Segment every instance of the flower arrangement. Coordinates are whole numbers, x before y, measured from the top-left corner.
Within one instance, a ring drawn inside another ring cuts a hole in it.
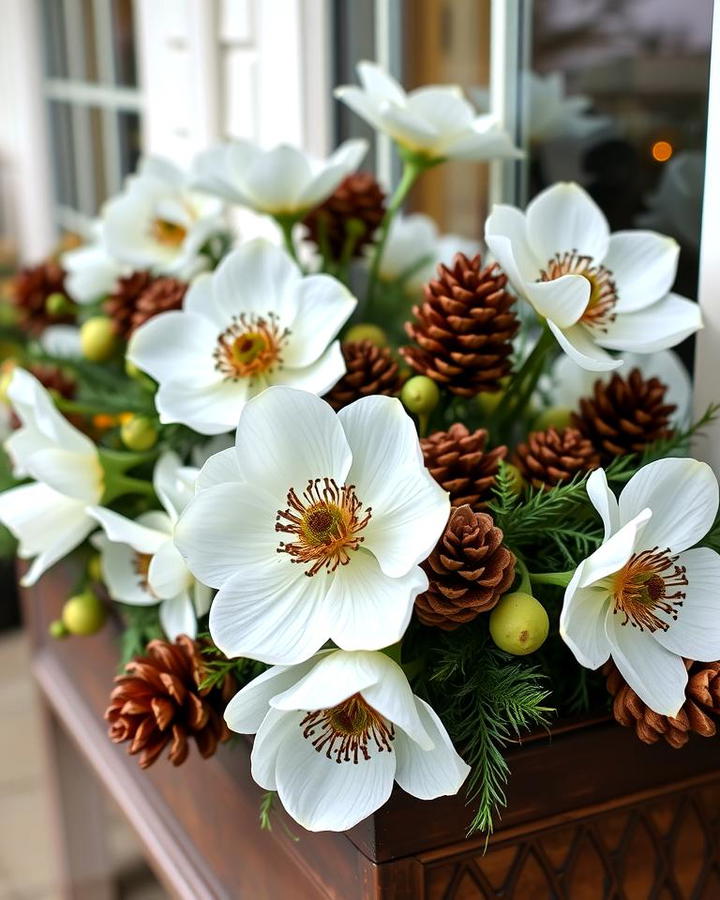
[[[367,146],[352,140],[321,161],[287,145],[267,151],[244,141],[211,149],[186,172],[151,158],[103,208],[86,244],[17,277],[5,323],[2,392],[8,468],[0,518],[16,539],[27,587],[69,554],[76,558],[79,584],[51,631],[56,638],[95,633],[110,610],[122,626],[123,665],[106,712],[111,735],[148,767],[165,753],[176,766],[187,758],[191,738],[205,757],[232,733],[253,735],[252,776],[268,792],[261,811],[265,822],[274,793],[297,822],[310,830],[347,830],[385,803],[395,785],[424,800],[465,790],[473,807],[469,830],[489,830],[504,798],[506,744],[562,718],[608,708],[643,741],[684,745],[691,732],[711,737],[720,711],[720,632],[718,484],[708,465],[686,457],[690,438],[717,410],[689,423],[689,377],[670,348],[702,327],[698,305],[671,292],[679,257],[676,241],[651,231],[610,232],[605,216],[576,184],[554,184],[521,209],[495,205],[486,223],[484,254],[478,241],[439,233],[429,218],[399,211],[413,184],[431,166],[519,154],[492,116],[477,115],[457,87],[431,87],[407,93],[375,64],[359,66],[361,86],[339,88],[336,96],[396,143],[405,170],[391,197],[360,165]],[[279,241],[238,238],[228,224],[226,204],[246,206],[276,221]]]

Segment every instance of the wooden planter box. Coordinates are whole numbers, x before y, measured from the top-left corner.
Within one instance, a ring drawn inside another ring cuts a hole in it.
[[[536,740],[512,750],[509,805],[486,850],[484,838],[463,839],[470,816],[462,795],[431,802],[418,801],[397,789],[385,807],[346,834],[309,834],[279,813],[272,833],[258,829],[258,804],[262,793],[249,776],[249,744],[239,739],[205,762],[195,752],[179,770],[162,760],[143,773],[123,748],[110,744],[102,716],[118,661],[116,636],[109,627],[93,638],[53,641],[47,637],[47,625],[57,614],[72,585],[70,573],[59,567],[24,596],[25,615],[34,649],[34,672],[56,727],[48,733],[66,732],[107,791],[115,798],[143,842],[149,862],[175,898],[250,898],[254,900],[361,900],[441,900],[503,897],[521,900],[608,898],[720,898],[720,741],[696,739],[680,752],[661,744],[646,748],[629,732],[605,720],[559,730],[549,739]],[[70,859],[66,868],[66,897],[105,897],[69,885],[79,870]],[[89,854],[70,827],[64,837],[67,856]],[[77,787],[71,790],[60,778],[59,793],[64,804],[77,804]],[[290,839],[281,821],[299,840]]]

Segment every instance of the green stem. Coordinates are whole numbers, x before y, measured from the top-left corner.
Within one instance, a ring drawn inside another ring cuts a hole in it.
[[[128,476],[115,474],[112,479],[106,482],[105,490],[101,502],[103,506],[106,506],[116,499],[127,494],[139,494],[151,498],[156,497],[152,483],[143,479],[139,479]]]
[[[405,158],[402,176],[387,208],[380,228],[372,259],[368,283],[367,298],[368,308],[372,308],[377,290],[380,268],[391,225],[395,217],[415,182],[428,165],[415,158]]]
[[[528,594],[532,594],[531,576],[525,563],[516,556],[516,567],[521,577],[517,590],[519,592]]]
[[[273,217],[282,231],[283,237],[284,245],[288,253],[295,262],[299,264],[299,261],[294,243],[292,234],[294,225],[298,221],[298,217],[293,214],[279,214]]]
[[[534,391],[538,381],[544,369],[545,359],[554,342],[554,338],[551,332],[545,327],[534,347],[519,369],[512,377],[496,410],[493,418],[495,427],[500,430],[510,421],[519,417],[524,411]]]
[[[575,574],[575,570],[565,572],[545,573],[528,573],[530,579],[533,584],[545,584],[563,587],[567,587],[573,576]]]

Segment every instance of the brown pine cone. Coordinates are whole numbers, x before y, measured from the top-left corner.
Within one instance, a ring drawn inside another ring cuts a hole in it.
[[[405,324],[407,335],[419,346],[405,346],[399,351],[414,370],[431,378],[454,394],[469,397],[481,392],[495,392],[501,389],[500,380],[509,373],[513,338],[519,328],[519,322],[512,308],[516,300],[505,289],[508,277],[494,264],[483,268],[481,256],[477,255],[471,260],[459,252],[450,268],[441,263],[438,267],[438,278],[425,286],[423,304],[413,307],[414,321]]]
[[[575,428],[568,427],[558,431],[553,426],[544,431],[537,431],[530,434],[526,443],[521,443],[516,449],[514,461],[524,478],[536,488],[548,488],[572,479],[575,475],[595,469],[600,465],[600,457],[592,443],[588,440]]]
[[[502,545],[503,532],[495,526],[491,516],[481,512],[474,512],[468,504],[452,510],[445,532],[429,557],[422,565],[429,579],[429,589],[415,599],[415,611],[421,623],[450,631],[492,609],[514,581],[515,573],[515,558],[511,551]]]
[[[222,713],[235,688],[234,679],[228,679],[219,687],[199,689],[205,674],[205,667],[199,644],[186,635],[180,635],[174,644],[155,639],[147,645],[146,654],[125,665],[125,674],[117,676],[105,717],[110,724],[109,735],[115,744],[130,740],[129,754],[139,754],[140,768],[148,768],[170,743],[169,759],[176,767],[186,760],[189,750],[188,738],[193,738],[202,757],[207,758],[215,753],[218,743],[227,740],[229,735]]]
[[[446,431],[435,432],[420,441],[426,466],[434,478],[449,494],[453,506],[470,505],[475,511],[485,508],[491,497],[500,461],[506,457],[507,448],[502,446],[486,451],[487,431],[480,429],[470,433],[466,426],[456,422]]]
[[[52,259],[38,265],[24,268],[12,279],[9,286],[11,299],[17,311],[19,324],[24,329],[34,334],[41,332],[47,325],[73,322],[74,316],[67,314],[56,316],[49,314],[46,308],[46,300],[54,293],[65,293],[65,270]]]
[[[308,214],[303,223],[308,229],[310,239],[319,247],[324,239],[332,260],[338,260],[342,258],[347,236],[347,224],[351,219],[357,222],[358,234],[352,246],[352,257],[359,257],[363,248],[371,241],[385,214],[385,194],[371,173],[365,172],[357,172],[346,177],[327,200]]]
[[[337,411],[352,402],[364,396],[375,394],[393,396],[399,392],[401,385],[399,369],[388,348],[378,346],[369,340],[342,342],[341,347],[347,372],[323,398]]]
[[[113,292],[109,295],[104,304],[104,310],[107,316],[113,320],[117,334],[124,339],[129,339],[133,329],[133,318],[135,314],[138,300],[145,290],[153,283],[154,279],[150,272],[142,270],[133,272],[131,275],[118,278]]]
[[[170,277],[161,277],[156,279],[143,290],[136,302],[135,309],[131,321],[130,334],[154,316],[167,311],[181,309],[188,286],[186,282]]]
[[[690,733],[695,732],[704,737],[712,737],[716,732],[716,725],[709,713],[720,714],[720,662],[702,663],[685,660],[685,664],[690,672],[686,689],[686,701],[676,717],[660,715],[649,708],[629,686],[611,659],[603,668],[609,693],[613,696],[613,716],[620,725],[634,728],[638,738],[649,745],[662,738],[672,747],[678,749],[687,743]]]
[[[618,456],[641,452],[651,443],[671,436],[670,417],[676,408],[673,404],[664,403],[667,387],[656,377],[645,379],[637,367],[626,378],[616,373],[607,384],[599,380],[594,384],[593,396],[580,400],[580,411],[572,415],[571,424],[590,440],[600,453],[602,463],[606,465]]]

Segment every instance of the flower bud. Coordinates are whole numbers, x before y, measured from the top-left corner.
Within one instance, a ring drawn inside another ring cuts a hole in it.
[[[549,630],[549,620],[546,610],[539,601],[529,594],[519,591],[506,594],[490,614],[489,627],[491,638],[499,648],[513,655],[526,655],[539,649],[547,638]]]
[[[94,582],[102,582],[103,579],[100,554],[96,553],[89,558],[86,569],[88,578]]]
[[[123,422],[120,433],[123,444],[130,450],[141,452],[148,450],[156,444],[158,437],[158,431],[153,421],[149,418],[144,416],[133,415]]]
[[[54,639],[62,639],[69,636],[69,632],[62,620],[58,619],[51,622],[48,627],[48,635]]]
[[[357,323],[349,328],[345,335],[343,340],[347,342],[357,342],[367,340],[380,347],[385,347],[388,343],[388,338],[386,333],[380,326],[370,323]]]
[[[82,326],[80,332],[81,349],[84,357],[93,362],[103,362],[109,359],[115,351],[117,346],[117,339],[113,322],[110,318],[103,316],[96,316],[87,320]]]
[[[533,430],[544,431],[553,426],[557,430],[561,430],[567,427],[570,423],[572,411],[570,408],[561,406],[554,406],[546,409],[537,417],[533,424]]]
[[[427,415],[433,411],[439,402],[440,394],[437,384],[427,376],[417,375],[405,382],[400,393],[400,398],[407,410],[417,415]]]
[[[67,600],[62,609],[62,623],[69,633],[74,635],[89,636],[99,631],[105,623],[106,615],[105,608],[97,596],[91,590],[87,590],[82,593],[74,596]]]

